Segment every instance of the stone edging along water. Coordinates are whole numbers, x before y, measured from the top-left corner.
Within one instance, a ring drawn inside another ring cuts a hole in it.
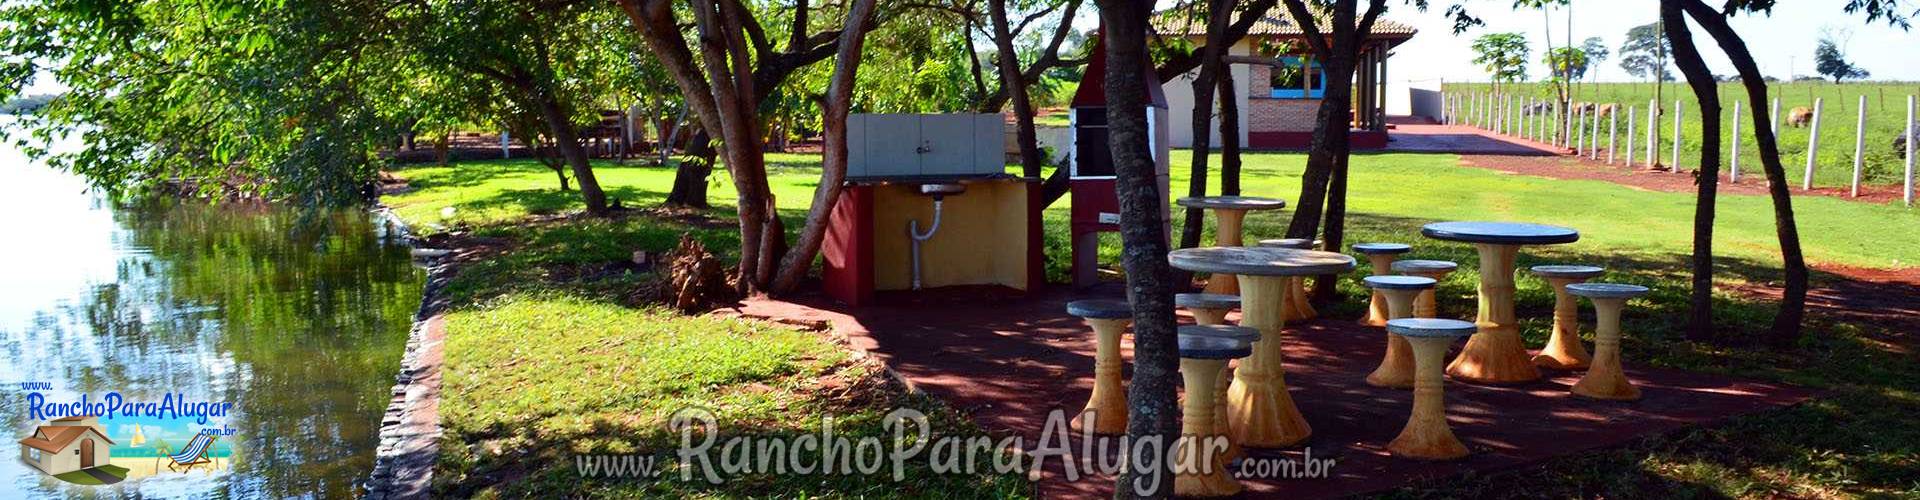
[[[437,410],[439,398],[444,322],[442,314],[447,304],[443,289],[455,272],[451,256],[443,251],[428,251],[405,223],[384,206],[378,206],[374,212],[390,235],[396,235],[414,250],[414,256],[426,260],[428,271],[421,304],[409,333],[389,406],[382,416],[375,462],[365,496],[371,499],[399,499],[428,498],[431,488],[431,476],[436,460],[441,432]]]

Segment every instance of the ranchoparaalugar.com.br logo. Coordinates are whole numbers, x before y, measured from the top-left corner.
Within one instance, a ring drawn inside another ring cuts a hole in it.
[[[673,454],[585,454],[573,456],[576,473],[587,479],[673,479],[717,484],[752,475],[844,475],[881,476],[899,482],[913,474],[1022,474],[1036,480],[1045,468],[1072,482],[1091,475],[1116,476],[1131,466],[1154,468],[1170,462],[1173,473],[1209,473],[1223,466],[1229,474],[1242,479],[1316,479],[1330,477],[1336,459],[1314,457],[1310,447],[1301,458],[1248,457],[1226,464],[1214,459],[1228,446],[1222,437],[1191,438],[1191,446],[1176,446],[1170,455],[1160,439],[1098,436],[1085,429],[1076,436],[1070,429],[1071,416],[1059,409],[1050,412],[1039,439],[1031,447],[1019,436],[994,437],[975,434],[937,435],[925,413],[909,408],[894,409],[881,420],[884,435],[849,436],[832,417],[823,418],[816,432],[795,435],[723,437],[714,415],[706,409],[690,408],[673,413],[668,427],[679,439]],[[1135,486],[1144,491],[1159,487],[1149,482]],[[1139,481],[1155,481],[1155,476],[1140,476]]]

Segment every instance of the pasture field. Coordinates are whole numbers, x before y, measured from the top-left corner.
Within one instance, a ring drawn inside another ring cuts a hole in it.
[[[1783,162],[1794,187],[1799,187],[1807,161],[1810,127],[1789,127],[1786,115],[1796,107],[1812,108],[1816,99],[1821,100],[1819,142],[1814,175],[1814,186],[1847,187],[1851,180],[1860,96],[1866,96],[1866,129],[1862,184],[1900,184],[1904,168],[1903,161],[1890,142],[1904,130],[1907,96],[1920,94],[1920,82],[1867,82],[1863,83],[1783,82],[1769,85],[1769,97],[1779,100],[1778,134]],[[1662,163],[1671,163],[1673,102],[1679,99],[1682,110],[1681,163],[1687,169],[1696,167],[1699,156],[1701,116],[1697,100],[1684,82],[1667,82],[1660,91],[1666,114],[1660,120],[1657,152]],[[1751,109],[1745,88],[1736,82],[1717,85],[1722,106],[1722,153],[1731,148],[1729,129],[1734,100],[1741,102],[1740,163],[1742,176],[1760,173]],[[1636,108],[1637,126],[1644,127],[1648,103],[1655,98],[1656,84],[1648,83],[1587,83],[1576,85],[1574,101],[1617,104]],[[1549,100],[1555,95],[1552,86],[1542,83],[1502,84],[1503,92],[1519,97]],[[1448,84],[1442,89],[1450,96],[1493,92],[1494,85],[1485,83]],[[1639,128],[1635,141],[1637,163],[1645,150],[1645,128]],[[1620,116],[1618,147],[1625,148],[1626,116]],[[1608,123],[1601,120],[1602,148]],[[1723,160],[1723,172],[1729,165]]]

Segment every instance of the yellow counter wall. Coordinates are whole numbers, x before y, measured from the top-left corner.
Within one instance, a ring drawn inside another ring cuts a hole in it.
[[[931,239],[922,243],[922,284],[924,288],[961,285],[1001,285],[1023,290],[1027,289],[1029,189],[1038,186],[1016,179],[997,179],[966,183],[967,192],[945,197],[941,226]],[[911,242],[908,226],[909,220],[919,220],[923,232],[932,221],[933,198],[916,193],[917,183],[874,186],[873,216],[874,290],[911,290]]]

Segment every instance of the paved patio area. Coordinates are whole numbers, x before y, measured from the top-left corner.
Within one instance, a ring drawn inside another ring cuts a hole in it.
[[[1329,477],[1314,479],[1244,479],[1250,497],[1326,498],[1384,490],[1418,480],[1513,468],[1557,456],[1618,444],[1644,436],[1801,402],[1813,394],[1805,389],[1681,371],[1647,368],[1627,358],[1627,375],[1644,391],[1642,401],[1626,403],[1585,400],[1567,392],[1579,374],[1548,371],[1548,379],[1516,386],[1495,387],[1449,382],[1446,388],[1451,426],[1474,454],[1461,461],[1434,463],[1395,459],[1383,447],[1398,433],[1410,410],[1411,391],[1373,388],[1362,381],[1381,357],[1386,342],[1382,329],[1360,326],[1351,318],[1324,318],[1288,327],[1285,349],[1291,393],[1315,432],[1304,446],[1287,450],[1255,450],[1255,456],[1298,458],[1309,449],[1314,459],[1336,459]],[[835,305],[823,297],[749,301],[736,311],[742,315],[826,325],[887,363],[915,387],[964,411],[990,433],[1023,435],[1030,448],[1037,440],[1049,409],[1077,412],[1092,388],[1094,340],[1090,330],[1063,310],[1067,301],[1084,297],[1119,298],[1121,287],[1111,284],[1077,292],[1061,287],[1027,297],[978,289],[911,298],[889,297],[878,306],[854,309]],[[1068,482],[1054,471],[1038,487],[1049,498],[1111,497],[1112,479],[1099,476]],[[1131,344],[1122,347],[1131,361]]]
[[[1390,117],[1389,121],[1393,127],[1389,132],[1388,152],[1422,152],[1540,156],[1562,154],[1563,150],[1554,146],[1518,138],[1499,136],[1487,131],[1472,127],[1436,124],[1423,118],[1405,117]]]

